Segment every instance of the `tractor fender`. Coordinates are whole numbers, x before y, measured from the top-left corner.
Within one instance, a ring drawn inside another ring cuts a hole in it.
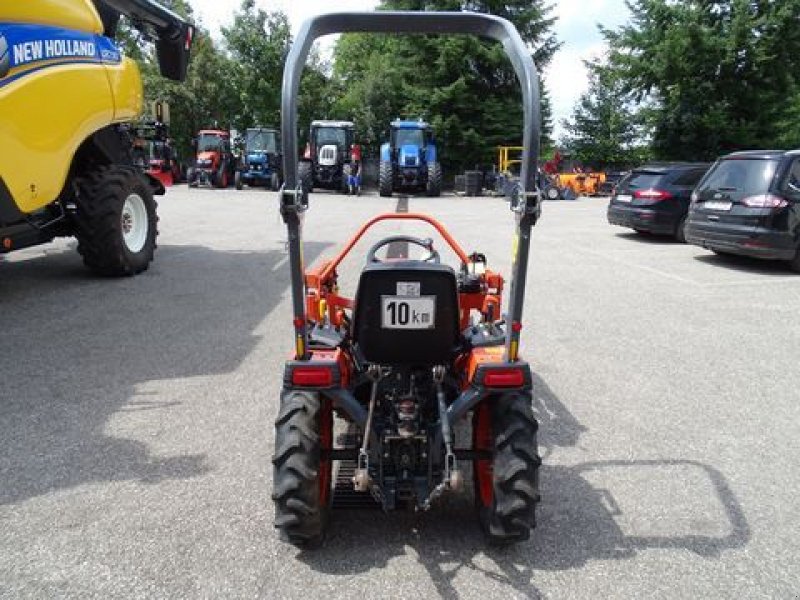
[[[165,187],[163,183],[160,179],[149,173],[145,173],[149,184],[154,195],[160,196],[165,195],[166,191]]]
[[[391,149],[389,143],[385,143],[381,145],[380,152],[380,160],[383,162],[391,162]]]
[[[426,158],[425,156],[426,163],[430,163],[437,162],[437,149],[436,144],[431,142],[427,144],[426,151]]]

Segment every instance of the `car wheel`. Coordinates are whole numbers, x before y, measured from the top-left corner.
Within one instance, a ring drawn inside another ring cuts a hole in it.
[[[799,246],[794,258],[789,262],[790,268],[795,272],[800,273],[800,248]]]
[[[687,218],[685,217],[680,220],[677,226],[674,236],[677,242],[684,244],[686,243],[685,231]]]

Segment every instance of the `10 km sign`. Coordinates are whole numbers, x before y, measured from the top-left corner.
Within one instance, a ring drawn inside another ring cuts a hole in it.
[[[382,313],[381,324],[382,328],[391,329],[421,330],[435,328],[435,296],[381,296],[381,309]]]

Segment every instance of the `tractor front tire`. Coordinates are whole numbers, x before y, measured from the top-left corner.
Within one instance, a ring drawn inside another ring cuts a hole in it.
[[[277,172],[272,172],[270,179],[270,187],[272,191],[276,192],[280,190],[280,186],[281,184],[280,179]]]
[[[494,544],[504,545],[527,540],[535,523],[535,508],[540,499],[538,485],[540,460],[537,447],[537,434],[538,424],[533,415],[530,393],[511,392],[493,399],[487,399],[488,405],[482,407],[476,412],[475,435],[476,449],[480,449],[482,437],[492,457],[485,461],[475,461],[475,492],[481,525],[489,541]]]
[[[102,167],[78,181],[78,191],[74,216],[75,234],[78,241],[78,251],[82,256],[85,265],[96,273],[106,276],[131,276],[146,270],[153,259],[156,243],[158,217],[156,213],[157,206],[151,187],[139,170],[131,166],[112,165]]]
[[[298,178],[299,182],[302,186],[303,191],[307,194],[313,192],[313,177],[312,164],[307,161],[301,161],[298,166]]]
[[[379,194],[383,197],[391,197],[393,190],[393,182],[394,176],[392,163],[387,161],[381,161],[379,168]]]
[[[193,167],[189,167],[187,171],[186,178],[189,187],[197,187],[198,183],[197,178],[198,180],[198,175],[197,170]]]
[[[442,172],[440,163],[436,162],[433,162],[428,164],[428,179],[426,188],[426,192],[429,197],[438,197],[441,195],[442,181]]]
[[[236,170],[234,177],[235,190],[242,190],[244,186],[242,179],[242,175],[240,171]]]
[[[219,169],[216,173],[213,183],[214,187],[217,187],[221,189],[226,189],[229,184],[228,177],[228,173],[224,165],[221,165]]]
[[[299,547],[317,546],[322,541],[328,517],[332,468],[330,459],[324,460],[323,449],[330,449],[332,437],[332,411],[329,403],[316,393],[303,391],[289,391],[283,393],[278,417],[275,424],[276,435],[273,462],[273,499],[275,506],[275,526],[286,540]]]

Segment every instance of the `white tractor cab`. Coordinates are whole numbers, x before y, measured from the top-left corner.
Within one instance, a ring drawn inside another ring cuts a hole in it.
[[[349,168],[354,141],[355,129],[354,123],[349,121],[316,120],[311,123],[309,135],[304,154],[299,163],[299,176],[305,190],[310,193],[314,188],[335,190],[347,192],[347,179],[346,172]]]

